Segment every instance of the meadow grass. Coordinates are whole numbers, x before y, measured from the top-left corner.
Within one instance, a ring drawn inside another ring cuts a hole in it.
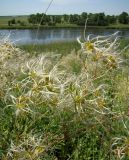
[[[0,16],[0,27],[8,27],[8,21],[12,20],[14,17],[17,23],[18,20],[23,21],[27,24],[28,24],[28,19],[27,21],[28,17],[29,16]]]
[[[81,42],[79,38],[77,42],[57,42],[52,44],[14,47],[11,43],[1,41],[0,46],[0,51],[1,55],[0,64],[1,79],[0,90],[0,159],[5,160],[18,160],[23,159],[32,160],[114,160],[118,159],[125,160],[129,160],[129,137],[128,139],[129,129],[128,119],[129,85],[128,64],[126,63],[127,57],[123,56],[126,50],[121,51],[126,45],[126,40],[122,41],[120,47],[117,38],[117,34],[114,34],[108,37],[99,37]],[[126,56],[129,51],[127,47],[126,52]]]
[[[75,52],[79,50],[80,46],[77,42],[78,41],[70,41],[66,42],[68,41],[64,42],[64,41],[62,42],[55,42],[44,44],[38,44],[32,45],[34,44],[27,45],[29,44],[25,45],[19,45],[19,49],[20,47],[23,51],[24,49],[25,51],[30,53],[31,54],[38,54],[50,52],[54,52],[55,54],[59,53],[57,54],[66,55],[72,53],[70,52],[74,50]]]
[[[34,54],[39,54],[47,52],[52,52],[57,53],[62,55],[66,55],[71,53],[73,51],[77,52],[80,48],[80,46],[78,42],[76,41],[56,41],[58,42],[54,42],[45,44],[33,44],[19,45],[18,47],[27,52],[28,52],[33,55]],[[125,48],[129,43],[129,39],[127,38],[123,38],[119,40],[119,50],[121,50]],[[128,58],[128,52],[127,55],[126,54],[126,49],[125,51],[122,55],[122,57],[126,55],[125,59],[126,57],[128,60],[129,56]],[[128,47],[127,50],[128,51]]]
[[[115,29],[128,29],[129,28],[129,24],[124,25],[126,24],[122,24],[118,23],[120,24],[113,24],[108,26],[108,28]]]

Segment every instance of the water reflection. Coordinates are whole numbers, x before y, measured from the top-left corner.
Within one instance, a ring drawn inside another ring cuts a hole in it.
[[[73,28],[61,29],[57,28],[59,29],[40,29],[37,36],[36,37],[37,30],[25,29],[27,30],[0,30],[0,38],[6,37],[9,36],[9,39],[13,42],[17,44],[31,44],[36,43],[40,44],[44,43],[48,43],[56,41],[66,41],[77,40],[75,39],[79,36],[83,36],[83,29],[79,28]],[[88,34],[99,35],[106,35],[111,34],[117,31],[118,30],[110,29],[88,29],[86,33],[88,36]],[[121,30],[120,35],[121,36],[125,37],[129,37],[129,30]]]

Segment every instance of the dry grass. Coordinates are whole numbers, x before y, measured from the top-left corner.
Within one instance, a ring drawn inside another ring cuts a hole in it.
[[[128,107],[128,97],[129,93],[128,88],[128,75],[124,74],[122,65],[123,61],[117,49],[118,45],[117,37],[117,33],[106,37],[99,36],[93,39],[89,37],[82,43],[78,38],[81,48],[76,54],[74,51],[70,54],[66,56],[54,55],[49,54],[30,57],[30,56],[21,50],[15,47],[11,43],[1,41],[0,46],[0,70],[1,74],[0,95],[0,100],[1,104],[0,109],[0,120],[1,118],[0,130],[1,140],[0,145],[1,159],[30,160],[45,159],[59,159],[59,160],[74,159],[125,159],[129,156],[128,135],[128,115],[127,111]]]

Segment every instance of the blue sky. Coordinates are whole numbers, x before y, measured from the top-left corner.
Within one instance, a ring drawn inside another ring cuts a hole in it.
[[[73,13],[92,12],[90,13],[104,12],[107,14],[119,14],[123,11],[125,11],[129,13],[129,0],[54,0],[51,6],[48,11],[48,14],[62,14],[66,13],[68,14]],[[7,15],[23,15],[35,13],[40,12],[44,12],[48,5],[50,1],[51,0],[0,0],[0,16]]]

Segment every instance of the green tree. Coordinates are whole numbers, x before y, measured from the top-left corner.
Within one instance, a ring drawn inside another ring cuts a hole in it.
[[[104,26],[108,25],[108,22],[104,13],[99,13],[98,16],[98,20],[97,24],[100,26]]]
[[[57,23],[61,23],[61,20],[62,16],[60,15],[55,15],[54,18],[54,22]]]
[[[14,17],[11,21],[12,24],[16,24],[16,21]]]
[[[106,16],[108,24],[113,24],[117,23],[117,16],[112,15],[108,15]]]
[[[74,15],[70,15],[70,16],[69,20],[71,24],[78,24],[79,19],[79,15],[75,14]]]
[[[78,25],[83,25],[84,27],[85,24],[86,18],[87,20],[88,16],[86,12],[84,12],[79,16]]]
[[[20,21],[20,25],[22,26],[26,26],[26,22],[24,21]]]
[[[63,15],[64,21],[65,23],[69,23],[69,15],[65,14]]]
[[[127,12],[123,12],[119,15],[118,19],[120,23],[124,24],[128,24],[129,22],[129,16]]]
[[[37,15],[31,14],[28,19],[28,22],[34,24],[36,24],[37,23],[36,16]]]
[[[19,20],[16,22],[19,24],[22,22]]]

